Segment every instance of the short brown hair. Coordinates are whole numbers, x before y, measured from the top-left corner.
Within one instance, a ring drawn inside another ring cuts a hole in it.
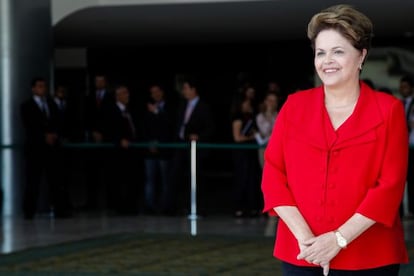
[[[373,34],[373,26],[371,21],[368,17],[351,6],[347,5],[335,5],[321,11],[313,16],[308,25],[307,35],[310,40],[314,49],[316,36],[322,31],[328,29],[334,29],[343,35],[356,49],[361,50],[365,49],[369,50],[371,46],[371,41]]]

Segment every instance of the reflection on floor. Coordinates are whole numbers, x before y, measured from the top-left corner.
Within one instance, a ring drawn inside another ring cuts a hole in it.
[[[68,219],[52,219],[45,217],[41,217],[29,222],[19,218],[13,218],[7,217],[2,219],[2,223],[0,227],[1,233],[1,253],[9,253],[18,251],[29,248],[50,245],[119,233],[178,233],[192,235],[222,235],[258,237],[262,236],[272,237],[275,233],[275,228],[277,222],[275,218],[264,218],[266,217],[243,219],[236,219],[231,217],[219,216],[206,217],[195,221],[191,221],[184,217],[152,217],[148,216],[120,217],[113,216],[84,214]],[[404,220],[404,224],[407,241],[414,241],[414,220]]]
[[[1,242],[1,253],[8,253],[18,251],[23,249],[85,239],[95,237],[118,233],[181,233],[191,235],[217,234],[221,235],[256,236],[274,236],[276,220],[272,219],[263,218],[249,219],[237,219],[229,217],[206,217],[192,222],[184,217],[151,217],[147,216],[125,217],[117,217],[90,215],[83,215],[75,218],[67,219],[52,219],[45,217],[38,218],[32,221],[28,221],[16,218],[3,218],[1,228],[2,237]]]

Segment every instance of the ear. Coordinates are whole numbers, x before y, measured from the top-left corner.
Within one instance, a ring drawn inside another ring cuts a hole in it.
[[[362,49],[361,56],[361,64],[362,64],[364,63],[368,52],[367,49],[363,48],[365,49]]]

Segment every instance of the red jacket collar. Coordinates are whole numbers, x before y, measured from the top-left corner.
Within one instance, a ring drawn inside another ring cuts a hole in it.
[[[375,133],[369,131],[383,123],[384,120],[376,97],[376,92],[364,83],[360,82],[360,95],[353,114],[335,131],[330,123],[324,103],[324,90],[323,86],[299,93],[293,96],[295,98],[294,103],[291,107],[291,111],[288,118],[294,128],[299,128],[299,132],[303,134],[302,139],[310,143],[319,148],[326,149],[347,147],[348,146],[365,142],[369,140],[375,139]]]

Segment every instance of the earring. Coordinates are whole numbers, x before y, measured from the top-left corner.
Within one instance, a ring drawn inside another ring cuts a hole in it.
[[[362,62],[359,66],[359,70],[362,70]]]

